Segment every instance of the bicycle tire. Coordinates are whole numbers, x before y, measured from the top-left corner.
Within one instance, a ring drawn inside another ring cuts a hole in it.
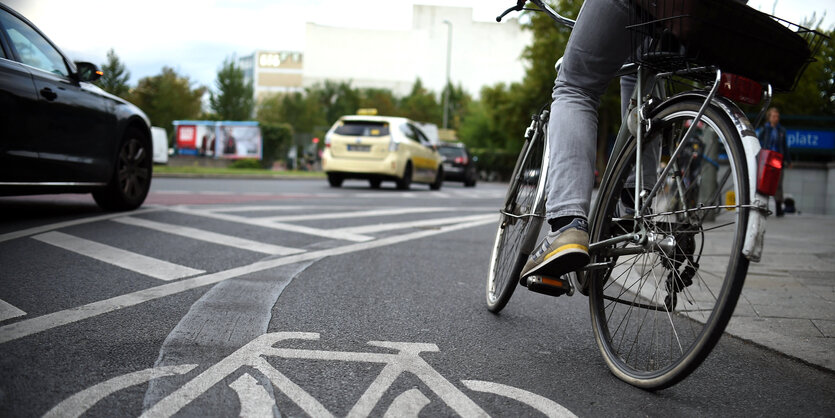
[[[494,313],[500,312],[506,305],[518,284],[521,271],[534,245],[542,223],[541,213],[544,207],[544,201],[541,197],[544,188],[543,163],[545,156],[545,135],[543,129],[536,129],[531,139],[525,143],[515,166],[504,204],[504,213],[501,214],[491,256],[490,268],[487,280],[486,293],[487,309]],[[535,122],[544,125],[545,121]]]
[[[652,202],[650,213],[640,217],[638,222],[623,215],[622,191],[634,167],[636,138],[629,139],[600,189],[601,196],[594,210],[590,234],[591,242],[598,242],[639,224],[647,231],[656,233],[656,249],[626,242],[592,254],[592,263],[611,263],[607,268],[590,272],[589,302],[595,338],[608,367],[617,377],[635,386],[650,390],[667,388],[681,381],[699,366],[717,343],[733,313],[747,273],[748,261],[742,253],[748,214],[749,189],[744,150],[738,132],[729,117],[717,106],[710,104],[701,120],[706,128],[714,131],[728,156],[727,170],[731,170],[724,183],[715,185],[717,191],[734,190],[736,203],[722,210],[715,221],[705,215],[719,205],[682,207],[684,199],[669,199],[684,187],[674,176],[683,171],[678,163],[671,160],[666,162],[674,165]],[[647,144],[657,138],[672,152],[685,131],[685,120],[694,118],[703,102],[697,99],[690,98],[661,104],[653,113],[653,130],[647,134]],[[626,254],[636,248],[644,247],[644,253]],[[678,207],[664,207],[674,200]],[[664,247],[666,236],[672,238]],[[687,286],[687,276],[694,282]]]

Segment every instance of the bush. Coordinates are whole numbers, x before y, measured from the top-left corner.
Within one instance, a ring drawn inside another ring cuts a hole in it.
[[[285,155],[292,144],[293,136],[293,130],[291,125],[284,123],[260,123],[263,145],[263,157],[260,164],[264,168],[271,168],[274,162],[280,159]]]
[[[479,159],[477,164],[478,170],[486,175],[488,179],[493,179],[503,181],[509,180],[516,163],[518,156],[518,152],[513,152],[501,150],[481,149],[471,149],[470,152]]]
[[[229,168],[234,169],[261,169],[262,167],[260,160],[248,158],[243,159],[239,159],[232,162],[229,166]]]

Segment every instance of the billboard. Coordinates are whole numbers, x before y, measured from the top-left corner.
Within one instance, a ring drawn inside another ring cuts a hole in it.
[[[176,134],[176,139],[175,143],[179,154],[231,159],[248,158],[262,159],[262,140],[260,128],[257,122],[219,121],[192,121],[184,120],[173,122]]]

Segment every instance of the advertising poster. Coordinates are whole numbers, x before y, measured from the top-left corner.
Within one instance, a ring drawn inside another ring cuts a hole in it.
[[[262,141],[260,128],[257,122],[213,121],[173,121],[176,132],[176,144],[179,154],[228,159],[251,158],[262,159]]]

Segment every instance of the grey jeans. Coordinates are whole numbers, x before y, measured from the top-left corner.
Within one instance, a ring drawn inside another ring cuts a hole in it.
[[[597,110],[600,99],[608,84],[627,59],[630,52],[630,37],[627,29],[629,0],[585,0],[568,42],[560,71],[557,77],[553,91],[548,136],[550,148],[550,165],[548,169],[546,215],[548,219],[564,216],[587,216],[594,184],[598,118]]]

